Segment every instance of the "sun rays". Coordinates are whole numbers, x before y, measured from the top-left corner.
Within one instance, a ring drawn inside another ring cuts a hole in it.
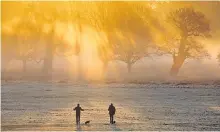
[[[13,40],[13,45],[18,47],[15,53],[9,60],[12,59],[22,61],[28,61],[36,59],[41,60],[42,63],[37,63],[43,65],[46,69],[46,71],[52,71],[53,63],[53,59],[62,57],[67,63],[68,67],[64,70],[69,69],[71,74],[82,74],[86,79],[91,80],[97,79],[104,80],[105,76],[107,73],[109,65],[118,74],[119,68],[117,68],[116,64],[111,65],[110,63],[119,61],[127,65],[127,69],[130,74],[131,68],[135,63],[143,58],[148,57],[153,52],[159,50],[164,53],[171,55],[167,48],[174,50],[178,49],[178,46],[171,44],[171,39],[179,39],[181,30],[174,28],[173,24],[167,20],[169,13],[170,13],[176,10],[175,4],[180,9],[188,9],[188,5],[194,5],[191,7],[195,7],[195,13],[202,10],[192,3],[170,2],[128,2],[122,1],[124,2],[2,2],[3,7],[2,20],[2,35],[11,38],[10,44]],[[205,44],[210,53],[216,56],[216,50],[209,43],[213,43],[210,41],[204,41],[201,39]],[[6,48],[5,52],[6,56],[11,53],[10,48]],[[17,10],[14,14],[10,13],[9,8]],[[4,41],[4,47],[11,47],[5,43],[7,41]],[[81,66],[82,73],[76,73],[79,71]],[[214,17],[208,11],[210,18]],[[32,17],[28,16],[32,13]],[[217,36],[215,33],[213,36]]]

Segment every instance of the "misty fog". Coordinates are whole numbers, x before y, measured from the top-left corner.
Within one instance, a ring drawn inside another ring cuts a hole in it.
[[[96,37],[102,33],[89,26],[90,25],[84,26],[81,30],[82,35],[80,39],[82,39],[81,44],[81,52],[77,55],[70,55],[66,57],[62,56],[54,55],[52,63],[52,77],[60,80],[64,79],[69,80],[77,80],[79,64],[82,70],[81,73],[85,80],[121,80],[119,81],[128,80],[135,80],[144,81],[149,79],[158,80],[171,78],[169,72],[173,62],[172,55],[168,54],[160,55],[151,55],[148,57],[143,57],[135,62],[132,66],[131,73],[129,73],[125,62],[118,60],[110,60],[108,64],[106,72],[103,69],[102,63],[99,59],[98,52],[96,48],[99,44]],[[192,7],[196,10],[200,11],[206,15],[210,22],[211,32],[212,37],[199,40],[208,52],[210,57],[197,60],[198,59],[186,59],[183,64],[177,76],[172,78],[194,79],[206,79],[211,80],[220,78],[220,66],[217,57],[220,51],[220,27],[218,15],[219,9],[219,3],[212,2],[206,3],[198,2],[196,5],[196,2],[170,2],[164,4],[163,2],[159,3],[146,2],[146,6],[149,3],[155,12],[154,17],[158,15],[158,12],[163,17],[173,10],[183,7]],[[27,71],[22,73],[23,62],[14,58],[9,61],[7,60],[13,55],[2,47],[2,51],[6,52],[6,54],[2,54],[1,64],[2,75],[2,79],[17,77],[21,78],[26,75],[26,79],[35,78],[41,78],[41,73],[43,65],[43,61],[39,62],[27,61]],[[11,31],[15,29],[10,26],[13,20],[17,19],[22,13],[22,9],[25,10],[25,3],[16,3],[4,2],[2,13],[3,30]],[[74,29],[74,24],[69,24],[57,22],[55,28],[55,37],[64,39],[63,44],[73,45],[75,42],[77,33]],[[16,7],[17,12],[14,14],[7,11],[14,6],[21,4],[21,7]],[[37,59],[42,59],[46,54],[42,52],[45,47],[38,54]],[[44,42],[31,41],[37,45],[44,45]],[[15,43],[17,39],[10,39],[11,43]],[[54,3],[54,6],[61,8],[61,5]],[[137,42],[141,42],[145,43],[145,41],[136,39]],[[158,31],[154,33],[155,37],[159,34]],[[162,18],[158,18],[158,22],[162,22]],[[45,6],[40,8],[47,10]],[[99,36],[100,42],[103,36]],[[81,60],[79,62],[79,55]],[[54,27],[48,26],[52,28]],[[4,39],[3,35],[2,39]]]

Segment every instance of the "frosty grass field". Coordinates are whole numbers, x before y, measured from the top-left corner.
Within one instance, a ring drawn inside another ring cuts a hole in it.
[[[1,92],[1,111],[1,124],[2,130],[21,130],[25,131],[40,130],[49,130],[54,131],[61,130],[65,131],[72,130],[123,130],[127,131],[134,130],[185,130],[189,131],[198,130],[211,130],[220,131],[220,84],[179,84],[179,85],[171,83],[163,84],[151,83],[153,84],[82,84],[60,83],[18,82],[3,82]],[[77,127],[75,123],[75,112],[71,110],[76,106],[77,103],[81,103],[81,107],[86,110],[82,112],[81,119],[81,126]],[[116,117],[115,115],[116,125],[109,125],[109,118],[107,109],[110,103],[113,103],[116,107]],[[88,120],[91,120],[90,125],[84,125],[83,123]]]

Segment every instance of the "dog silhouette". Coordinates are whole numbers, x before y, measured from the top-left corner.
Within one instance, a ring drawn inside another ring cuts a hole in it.
[[[89,124],[90,122],[91,121],[86,121],[85,124]]]

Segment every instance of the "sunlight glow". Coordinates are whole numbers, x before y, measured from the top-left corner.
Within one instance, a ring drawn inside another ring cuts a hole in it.
[[[94,2],[10,2],[3,2],[2,23],[2,34],[11,39],[10,42],[15,41],[12,45],[17,48],[16,54],[8,54],[11,58],[21,60],[25,58],[32,59],[40,58],[44,59],[46,52],[51,52],[50,60],[63,56],[68,62],[68,67],[74,75],[77,73],[77,67],[81,66],[83,76],[88,79],[104,79],[105,68],[113,61],[120,60],[120,62],[127,65],[132,60],[131,57],[138,58],[142,53],[136,53],[132,50],[138,47],[141,49],[142,42],[145,47],[151,44],[158,48],[173,46],[174,51],[179,48],[166,41],[169,39],[179,38],[181,33],[180,29],[176,28],[172,23],[168,21],[168,14],[175,9],[182,7],[187,7],[191,5],[195,7],[195,9],[204,13],[213,25],[210,26],[212,33],[215,38],[204,40],[201,36],[199,41],[203,43],[206,51],[207,49],[211,56],[213,61],[215,61],[219,51],[219,46],[217,45],[219,42],[219,31],[214,29],[218,26],[218,24],[213,12],[203,11],[203,9],[198,6],[191,3],[187,3],[163,1],[159,1],[146,2],[143,7],[139,2],[135,4],[123,2],[102,2],[98,4]],[[114,64],[110,67],[116,72],[119,71]],[[3,46],[8,47],[6,54],[12,46],[7,44]],[[9,10],[9,7],[16,10],[17,11]],[[79,46],[80,52],[77,52],[78,46]],[[117,46],[121,48],[119,52]],[[28,16],[32,14],[31,18]],[[122,7],[116,7],[117,5]],[[47,49],[44,47],[50,47]],[[15,51],[10,52],[15,53]]]

